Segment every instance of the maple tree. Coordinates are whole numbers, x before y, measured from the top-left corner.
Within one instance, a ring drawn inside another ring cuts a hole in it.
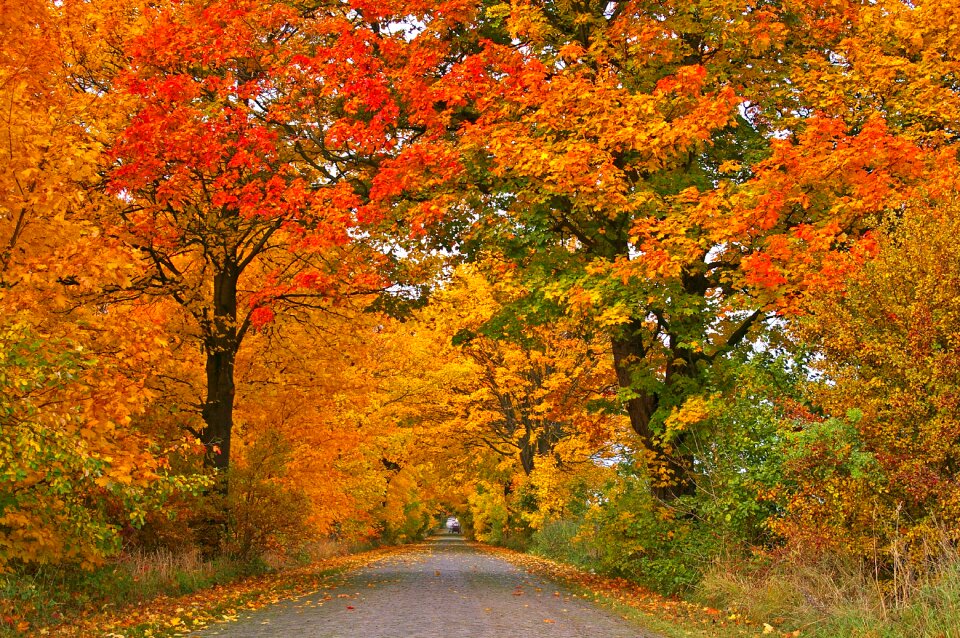
[[[455,481],[468,481],[473,486],[468,497],[471,532],[485,541],[499,539],[511,525],[536,529],[561,515],[565,507],[577,498],[570,491],[595,469],[598,460],[615,456],[615,447],[624,440],[621,418],[604,411],[601,404],[612,401],[616,385],[612,368],[603,356],[603,346],[572,322],[512,329],[511,325],[490,323],[504,307],[517,303],[529,294],[506,263],[488,262],[458,266],[443,287],[435,292],[428,306],[413,316],[419,337],[434,341],[433,352],[448,363],[448,390],[429,428],[421,426],[420,440],[426,442],[438,437],[445,443],[443,454],[456,469]]]
[[[80,52],[71,44],[81,38],[86,18],[113,15],[98,4],[25,2],[3,7],[0,30],[9,46],[0,55],[0,98],[5,106],[1,125],[5,157],[0,176],[0,330],[4,353],[0,359],[0,451],[0,570],[13,565],[46,563],[93,566],[116,552],[124,535],[175,494],[197,489],[204,480],[170,471],[169,458],[187,452],[182,438],[160,436],[143,422],[143,413],[153,397],[147,388],[152,374],[164,368],[165,337],[160,317],[135,305],[115,305],[109,309],[77,301],[72,290],[88,291],[115,278],[125,265],[124,253],[97,232],[88,213],[105,203],[93,188],[103,145],[99,136],[108,126],[99,119],[95,95],[85,92],[73,82]],[[121,6],[114,4],[111,10],[123,15]],[[117,24],[130,25],[127,15]]]
[[[170,297],[193,317],[206,358],[206,395],[203,400],[203,427],[197,433],[208,449],[208,461],[217,468],[229,466],[237,353],[249,331],[265,324],[283,309],[321,307],[352,290],[376,290],[387,283],[376,267],[387,262],[382,254],[357,259],[354,238],[367,221],[360,206],[379,157],[397,143],[392,134],[398,115],[383,62],[373,54],[378,47],[397,47],[403,39],[379,33],[375,24],[339,5],[306,10],[284,2],[165,3],[149,9],[152,26],[129,47],[130,67],[120,88],[138,99],[130,123],[112,147],[111,191],[130,204],[121,214],[103,221],[106,231],[118,234],[142,259],[144,271],[116,289],[114,297]]]
[[[474,445],[482,445],[502,456],[515,459],[521,471],[530,475],[539,460],[551,457],[561,442],[575,435],[601,445],[610,438],[611,416],[590,410],[591,404],[602,400],[612,385],[612,369],[603,365],[602,357],[586,335],[575,333],[576,326],[552,325],[549,330],[531,328],[518,335],[490,334],[488,323],[503,307],[523,297],[526,292],[504,271],[486,273],[465,265],[457,270],[448,286],[436,295],[431,307],[430,322],[445,323],[451,342],[469,362],[473,379],[461,385],[457,393],[462,394],[461,435],[478,437]]]
[[[818,94],[804,90],[812,75],[804,70],[816,61],[826,76],[830,60],[846,41],[855,7],[761,2],[744,11],[739,3],[518,2],[486,6],[484,28],[499,32],[460,62],[432,89],[456,135],[437,155],[454,157],[461,169],[447,176],[462,191],[459,199],[485,211],[461,236],[464,250],[494,251],[521,267],[532,294],[525,320],[549,322],[557,311],[576,315],[607,332],[624,403],[634,429],[653,454],[650,468],[656,493],[667,499],[693,490],[691,451],[684,449],[684,434],[667,441],[662,422],[672,409],[698,394],[704,371],[759,332],[765,319],[791,306],[799,292],[831,285],[870,254],[869,217],[894,209],[923,173],[926,157],[913,138],[897,135],[880,115],[859,107],[856,121],[822,110]],[[435,200],[455,216],[450,191],[440,187]]]
[[[306,525],[314,535],[334,535],[347,541],[379,536],[396,540],[414,539],[423,529],[444,491],[442,449],[450,444],[437,437],[449,434],[430,431],[446,418],[449,384],[456,383],[458,363],[445,357],[439,343],[416,324],[402,322],[368,308],[369,299],[354,298],[333,312],[317,311],[306,320],[292,315],[278,317],[269,329],[253,335],[238,360],[237,426],[238,430],[237,467],[248,468],[248,452],[279,436],[289,443],[292,453],[287,466],[287,483],[307,495]]]

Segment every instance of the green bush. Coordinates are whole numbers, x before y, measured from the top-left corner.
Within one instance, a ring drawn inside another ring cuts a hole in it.
[[[694,521],[684,518],[677,518],[652,497],[644,479],[632,472],[626,464],[621,470],[621,477],[608,491],[602,505],[594,508],[586,517],[578,537],[584,545],[584,551],[595,555],[598,569],[605,573],[623,577],[664,593],[675,593],[692,587],[699,579],[702,567],[717,550],[714,536],[702,533]]]
[[[617,466],[616,476],[599,493],[582,495],[584,516],[546,525],[532,537],[536,552],[634,581],[668,595],[693,589],[699,582],[706,568],[720,557],[748,553],[751,547],[776,544],[767,522],[778,513],[777,504],[763,496],[782,482],[784,461],[783,406],[792,404],[801,368],[796,362],[765,355],[755,355],[741,360],[730,360],[715,368],[715,378],[706,382],[696,399],[704,416],[667,437],[684,458],[693,459],[691,476],[697,490],[664,503],[653,495],[642,454],[625,451]],[[662,414],[660,426],[666,425]]]
[[[568,520],[549,521],[532,535],[530,546],[530,552],[552,559],[586,568],[595,568],[599,566],[597,561],[595,552],[590,549],[589,545],[578,537],[581,530],[582,520]]]

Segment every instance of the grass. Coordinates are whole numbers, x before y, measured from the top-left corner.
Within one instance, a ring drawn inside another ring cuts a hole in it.
[[[298,565],[311,565],[345,552],[337,543],[325,541],[310,544],[293,560],[275,554],[252,561],[240,561],[227,557],[204,559],[196,549],[177,552],[162,550],[150,552],[138,551],[124,553],[111,563],[90,571],[66,570],[61,567],[44,567],[0,574],[0,637],[24,635],[30,628],[66,625],[94,610],[107,611],[145,604],[158,599],[176,599],[240,581],[249,578],[277,572]]]
[[[891,579],[879,580],[869,567],[845,561],[821,559],[815,563],[795,557],[759,567],[728,561],[718,564],[706,574],[696,594],[702,602],[736,611],[748,617],[767,620],[787,633],[799,630],[801,636],[817,638],[960,638],[960,557],[952,552],[941,556],[938,564],[924,573],[910,575],[908,584]]]
[[[203,560],[196,551],[178,553],[159,551],[151,553],[141,552],[123,555],[115,562],[90,571],[45,567],[0,575],[0,633],[17,627],[55,625],[93,608],[121,607],[144,602],[161,596],[177,597],[267,571],[268,567],[262,562],[243,563],[225,557]]]

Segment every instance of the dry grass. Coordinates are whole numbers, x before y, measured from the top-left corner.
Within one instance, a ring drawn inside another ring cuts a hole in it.
[[[746,561],[731,559],[719,562],[706,574],[698,591],[704,601],[721,608],[730,609],[761,622],[766,622],[786,631],[801,630],[803,635],[830,638],[960,638],[960,553],[944,536],[931,538],[926,546],[908,558],[905,552],[892,548],[890,561],[882,571],[876,563],[846,559],[823,554],[814,559],[807,555],[793,554],[763,561],[758,565],[747,565]]]
[[[203,561],[200,552],[196,549],[192,549],[181,552],[174,552],[168,549],[161,549],[153,551],[136,551],[124,553],[117,561],[119,567],[129,574],[136,581],[143,581],[153,579],[164,581],[174,581],[178,574],[186,573],[208,575],[213,574],[214,568],[212,561]]]

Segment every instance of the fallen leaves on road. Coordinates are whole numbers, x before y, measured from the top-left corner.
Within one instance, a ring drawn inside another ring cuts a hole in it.
[[[110,636],[116,638],[164,638],[172,636],[186,636],[215,623],[237,620],[241,614],[284,600],[296,598],[336,584],[335,575],[341,571],[359,568],[410,548],[390,547],[351,555],[334,557],[303,567],[244,579],[225,585],[212,587],[179,598],[159,597],[148,602],[114,609],[94,611],[71,619],[62,625],[32,629],[31,635],[82,638],[98,636]]]
[[[766,623],[760,627],[738,615],[726,615],[715,609],[674,598],[662,596],[624,579],[608,577],[585,572],[574,567],[543,558],[503,548],[477,544],[478,548],[508,561],[532,574],[548,577],[590,591],[595,598],[605,598],[633,608],[647,615],[688,627],[699,627],[706,630],[712,628],[724,628],[724,636],[758,636],[762,632],[769,636],[774,628]],[[554,596],[559,597],[561,592],[554,592]]]

